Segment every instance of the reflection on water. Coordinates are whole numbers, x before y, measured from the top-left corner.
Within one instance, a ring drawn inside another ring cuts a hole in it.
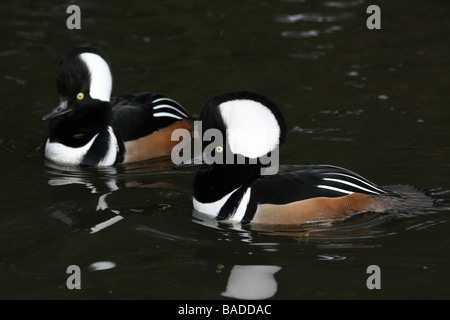
[[[111,218],[103,222],[99,223],[94,226],[90,228],[90,233],[95,233],[110,226],[123,219],[123,216],[118,215],[118,216]]]
[[[96,224],[90,227],[90,233],[95,233],[123,219],[119,210],[110,209],[107,200],[107,196],[119,189],[117,182],[117,169],[113,167],[95,168],[67,167],[48,162],[47,164],[49,180],[48,178],[48,185],[54,188],[60,188],[65,186],[78,185],[84,186],[87,190],[97,198],[97,203],[95,206],[95,211],[108,211],[116,215]],[[73,225],[75,217],[70,214],[73,207],[73,201],[68,201],[65,203],[62,201],[58,201],[58,204],[51,214],[54,217],[69,225]],[[99,179],[98,173],[102,178]]]
[[[282,268],[278,266],[258,265],[235,265],[232,269],[227,283],[226,290],[221,293],[222,296],[239,299],[253,300],[268,299],[272,297],[276,294],[278,287],[277,281],[275,280],[274,275]]]
[[[97,201],[95,207],[95,211],[106,212],[113,213],[115,215],[90,227],[90,233],[95,233],[108,227],[120,221],[124,218],[119,209],[111,208],[106,197],[123,188],[165,188],[178,189],[175,185],[160,180],[152,183],[146,183],[145,179],[148,175],[152,176],[161,174],[166,170],[171,170],[172,162],[166,158],[151,161],[123,166],[114,166],[95,168],[87,167],[63,166],[48,161],[46,162],[48,179],[48,185],[54,188],[59,188],[76,185],[82,185],[90,192]],[[65,203],[61,201],[57,201],[57,208],[50,214],[54,217],[69,225],[73,225],[76,217],[72,217],[66,212],[73,212],[73,203],[75,202],[71,199]],[[160,204],[160,208],[166,209],[169,204]],[[128,208],[128,210],[139,212],[139,209]]]
[[[299,14],[283,15],[279,15],[275,17],[276,22],[289,23],[294,23],[299,21],[316,22],[323,22],[325,23],[338,21],[343,20],[351,19],[356,15],[353,13],[346,12],[342,13],[333,14],[321,13],[305,13]]]

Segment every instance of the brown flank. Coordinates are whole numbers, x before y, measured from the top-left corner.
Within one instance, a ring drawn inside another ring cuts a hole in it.
[[[125,146],[124,163],[136,162],[169,155],[171,152],[173,147],[180,143],[177,141],[171,141],[172,132],[177,129],[185,129],[191,132],[193,128],[192,121],[185,119],[187,120],[178,121],[167,127],[159,130],[149,135],[140,138],[136,140],[128,141],[124,143]]]
[[[378,212],[386,210],[386,208],[381,201],[377,201],[372,197],[367,195],[356,193],[350,195],[334,198],[320,197],[308,199],[282,205],[274,204],[264,204],[258,205],[254,218],[251,222],[257,224],[261,223],[266,224],[298,224],[315,221],[338,219],[355,213],[369,211],[376,211]]]

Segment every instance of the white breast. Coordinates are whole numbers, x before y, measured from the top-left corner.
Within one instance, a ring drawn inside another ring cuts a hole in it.
[[[49,159],[55,162],[65,165],[79,165],[83,158],[90,148],[98,135],[97,133],[86,145],[76,148],[70,147],[60,143],[56,142],[52,142],[48,139],[45,146],[45,156]]]
[[[57,163],[64,165],[79,165],[88,151],[89,151],[98,135],[97,133],[88,143],[83,146],[76,148],[70,147],[60,143],[56,142],[51,142],[48,138],[45,145],[45,156],[49,159]],[[98,164],[98,166],[106,166],[113,165],[115,162],[117,154],[118,144],[116,136],[115,136],[111,127],[108,127],[109,142],[109,146],[108,150],[106,154],[103,158]]]
[[[193,202],[194,209],[202,213],[215,218],[219,213],[221,209],[226,202],[232,194],[240,188],[237,188],[231,192],[220,199],[214,202],[207,203],[203,203],[199,201],[194,197]],[[228,219],[228,221],[236,222],[240,222],[244,217],[250,198],[251,192],[251,188],[247,188],[247,189],[238,206],[233,216]]]

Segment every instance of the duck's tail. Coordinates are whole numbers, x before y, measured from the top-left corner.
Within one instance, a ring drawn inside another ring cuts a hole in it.
[[[450,209],[450,205],[444,203],[450,201],[442,198],[442,194],[437,193],[432,190],[429,191],[420,189],[409,185],[393,185],[384,187],[398,194],[400,196],[391,199],[392,208],[389,210],[399,215],[414,216],[416,215],[427,214],[441,210],[446,210]]]

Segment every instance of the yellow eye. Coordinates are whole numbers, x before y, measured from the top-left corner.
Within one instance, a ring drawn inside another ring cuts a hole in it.
[[[223,147],[221,146],[217,146],[216,148],[216,152],[221,153],[223,152]]]
[[[78,100],[80,100],[84,99],[84,93],[80,92],[81,93],[78,93],[76,97],[77,97]]]

